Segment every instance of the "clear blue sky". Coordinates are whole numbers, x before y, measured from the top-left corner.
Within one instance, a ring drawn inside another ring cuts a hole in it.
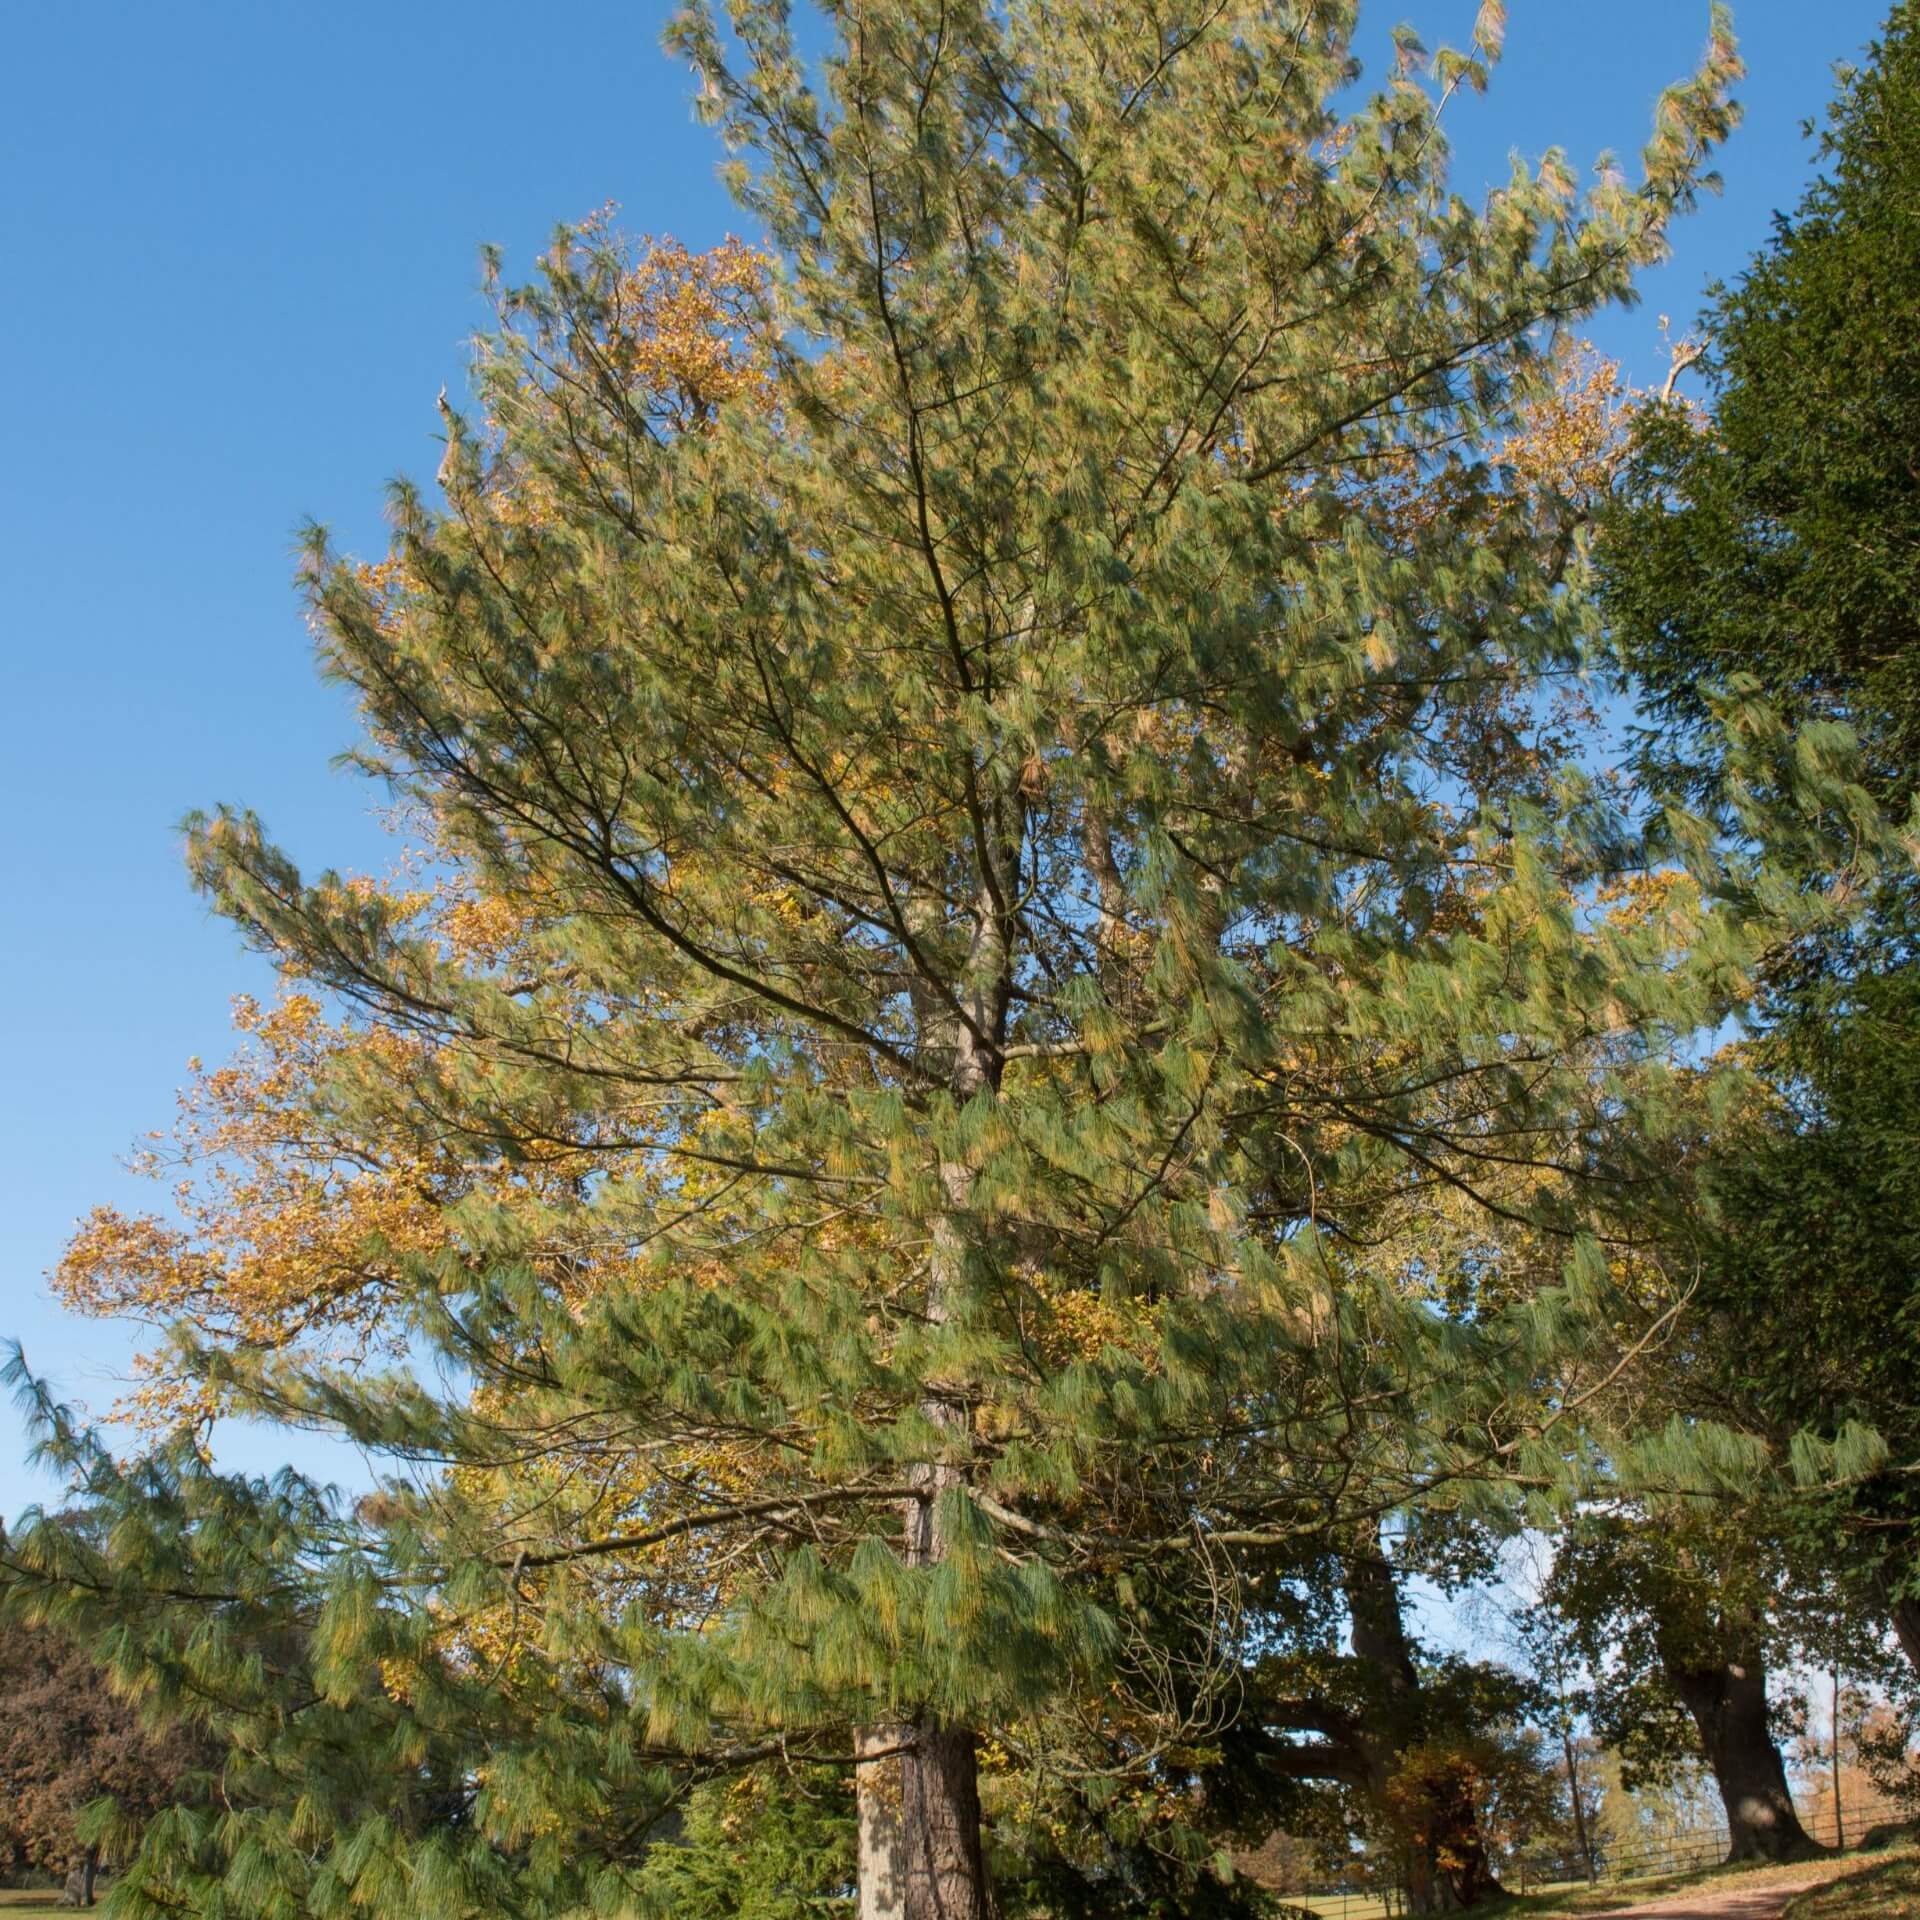
[[[138,1131],[167,1123],[188,1056],[225,1052],[229,996],[268,983],[183,884],[175,825],[186,809],[228,799],[255,807],[303,864],[384,865],[369,791],[328,764],[354,737],[350,712],[315,680],[290,577],[293,530],[311,514],[362,552],[379,548],[382,481],[435,468],[436,390],[461,383],[465,338],[482,320],[476,249],[495,241],[521,274],[555,223],[617,200],[627,226],[707,245],[741,223],[712,177],[717,150],[688,113],[688,77],[656,50],[664,6],[581,0],[548,14],[492,0],[341,0],[317,9],[276,0],[62,0],[13,10],[0,89],[0,237],[12,296],[1,307],[0,640],[6,715],[0,880],[9,936],[0,942],[0,1324],[67,1396],[103,1409],[117,1394],[133,1335],[62,1315],[42,1279],[76,1217],[98,1200],[151,1201],[116,1165]],[[1637,153],[1659,85],[1687,70],[1705,35],[1707,0],[1513,0],[1507,58],[1485,100],[1463,99],[1451,117],[1457,184],[1472,191],[1501,174],[1509,150]],[[1746,0],[1736,17],[1747,61],[1746,122],[1723,157],[1728,190],[1682,228],[1675,261],[1647,281],[1645,305],[1595,331],[1644,380],[1665,365],[1655,315],[1692,316],[1706,280],[1735,272],[1808,176],[1800,123],[1824,104],[1833,61],[1854,55],[1879,25],[1883,0]],[[1370,43],[1405,16],[1431,45],[1465,36],[1472,0],[1399,0],[1370,11]],[[0,1515],[47,1489],[22,1468],[18,1421],[0,1410]],[[250,1434],[226,1450],[253,1465],[288,1457],[279,1439]]]

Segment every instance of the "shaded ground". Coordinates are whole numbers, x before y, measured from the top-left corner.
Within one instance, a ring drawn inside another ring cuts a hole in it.
[[[1913,1920],[1920,1915],[1920,1853],[1907,1850],[1885,1856],[1874,1864],[1860,1864],[1851,1871],[1791,1900],[1785,1920]]]
[[[1685,1892],[1612,1910],[1618,1915],[1631,1915],[1636,1920],[1779,1920],[1793,1896],[1829,1883],[1848,1863],[1843,1860],[1799,1866],[1783,1876],[1756,1885],[1757,1875],[1728,1876],[1718,1883],[1708,1882]]]
[[[1543,1890],[1486,1910],[1487,1920],[1597,1920],[1604,1915],[1613,1920],[1920,1920],[1920,1851],[1906,1848],[1878,1856],[1844,1855],[1817,1862],[1772,1868],[1714,1869],[1642,1882]],[[57,1892],[0,1891],[0,1917],[61,1913]]]
[[[1530,1920],[1591,1920],[1602,1914],[1617,1920],[1920,1920],[1920,1853],[1906,1849],[1878,1856],[1838,1855],[1816,1861],[1776,1867],[1716,1869],[1661,1880],[1547,1892],[1511,1903],[1501,1911]]]
[[[1694,1915],[1722,1920],[1776,1920],[1787,1902],[1840,1876],[1866,1869],[1870,1857],[1853,1855],[1782,1866],[1725,1868],[1717,1864],[1627,1880],[1569,1881],[1536,1888],[1480,1910],[1485,1920],[1616,1920],[1644,1914],[1651,1920],[1687,1920]],[[1282,1894],[1283,1899],[1314,1911],[1321,1920],[1397,1920],[1382,1900],[1367,1896]],[[1854,1920],[1850,1912],[1837,1908],[1802,1916],[1797,1910],[1787,1920]],[[1237,1864],[1258,1881],[1262,1860],[1244,1856]],[[1920,1920],[1920,1907],[1901,1915],[1899,1920]],[[1862,1920],[1894,1920],[1892,1909]],[[1901,1855],[1919,1869],[1920,1856]]]

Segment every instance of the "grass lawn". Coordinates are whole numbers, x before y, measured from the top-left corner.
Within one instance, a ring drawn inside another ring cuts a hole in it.
[[[1517,1920],[1531,1920],[1531,1916],[1582,1913],[1604,1910],[1622,1905],[1621,1887],[1636,1889],[1644,1882],[1604,1883],[1593,1889],[1584,1881],[1553,1884],[1530,1891],[1526,1897],[1503,1901],[1485,1910],[1491,1915],[1512,1915]],[[1317,1913],[1324,1920],[1388,1920],[1388,1907],[1380,1899],[1358,1893],[1344,1898],[1337,1894],[1281,1895],[1289,1905],[1297,1905]],[[1591,1892],[1597,1897],[1590,1904],[1575,1904]]]
[[[1874,1856],[1838,1856],[1826,1863],[1760,1867],[1710,1867],[1662,1876],[1596,1883],[1577,1882],[1533,1891],[1485,1910],[1491,1920],[1569,1920],[1615,1912],[1689,1890],[1762,1888],[1774,1882],[1800,1880],[1823,1866],[1831,1868],[1833,1878],[1790,1899],[1782,1920],[1920,1920],[1920,1847],[1909,1845]],[[0,1915],[60,1913],[57,1891],[0,1891]],[[1343,1910],[1338,1897],[1307,1901],[1328,1920],[1385,1920],[1383,1903],[1354,1897]]]
[[[1920,1850],[1907,1848],[1858,1865],[1835,1880],[1793,1898],[1785,1909],[1784,1920],[1915,1920],[1920,1914]]]
[[[1856,1869],[1856,1858],[1838,1856],[1833,1861],[1762,1867],[1709,1865],[1661,1875],[1587,1882],[1583,1880],[1549,1885],[1482,1909],[1488,1920],[1572,1920],[1616,1912],[1693,1890],[1760,1889],[1774,1882],[1797,1882],[1827,1866],[1838,1875]],[[1343,1904],[1339,1896],[1293,1896],[1326,1920],[1385,1920],[1386,1909],[1380,1901],[1356,1895]],[[1794,1902],[1784,1920],[1894,1920],[1920,1920],[1920,1906],[1862,1909],[1857,1917],[1850,1908],[1803,1909],[1809,1894]],[[1920,1851],[1879,1856],[1889,1865],[1906,1864],[1920,1882]]]
[[[1820,1872],[1831,1876],[1830,1882],[1792,1898],[1785,1909],[1784,1920],[1913,1920],[1920,1920],[1920,1904],[1857,1907],[1840,1900],[1843,1886],[1872,1879],[1885,1872],[1895,1872],[1904,1888],[1920,1889],[1920,1852],[1908,1846],[1875,1856],[1837,1855],[1823,1861],[1767,1866],[1711,1866],[1664,1875],[1545,1889],[1498,1905],[1497,1913],[1518,1920],[1561,1920],[1561,1916],[1591,1916],[1618,1911],[1693,1891],[1705,1892],[1760,1890],[1772,1884],[1800,1882]],[[1840,1899],[1832,1906],[1812,1904]]]
[[[1499,1912],[1528,1920],[1557,1920],[1558,1916],[1598,1915],[1653,1902],[1679,1893],[1728,1887],[1763,1888],[1773,1882],[1802,1880],[1826,1863],[1805,1863],[1765,1866],[1706,1866],[1667,1874],[1549,1888],[1500,1904]],[[1830,1863],[1836,1871],[1844,1870],[1846,1862],[1842,1856]]]

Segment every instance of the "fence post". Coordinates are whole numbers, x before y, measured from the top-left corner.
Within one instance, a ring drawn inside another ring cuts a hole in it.
[[[1842,1773],[1840,1739],[1840,1705],[1841,1683],[1840,1671],[1836,1663],[1832,1678],[1831,1711],[1830,1731],[1831,1735],[1833,1788],[1835,1801],[1835,1850],[1844,1851],[1845,1845],[1842,1806]]]

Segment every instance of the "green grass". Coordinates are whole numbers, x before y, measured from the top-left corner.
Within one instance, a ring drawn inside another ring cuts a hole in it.
[[[1484,1909],[1489,1920],[1568,1920],[1613,1913],[1695,1889],[1716,1889],[1722,1885],[1762,1888],[1773,1882],[1802,1880],[1812,1868],[1805,1863],[1779,1866],[1725,1866],[1713,1864],[1663,1874],[1590,1882],[1579,1880],[1541,1886]],[[1343,1906],[1339,1896],[1301,1896],[1282,1897],[1316,1912],[1325,1920],[1386,1920],[1386,1908],[1380,1900],[1354,1896]],[[1840,1920],[1840,1916],[1807,1915],[1805,1920]],[[1833,1864],[1838,1871],[1846,1863],[1837,1859]],[[1920,1920],[1919,1909],[1908,1920]]]
[[[1715,1889],[1736,1883],[1742,1888],[1762,1888],[1774,1882],[1799,1880],[1818,1868],[1818,1863],[1804,1863],[1770,1866],[1712,1864],[1664,1874],[1546,1888],[1500,1904],[1500,1912],[1533,1920],[1559,1920],[1559,1916],[1594,1915],[1615,1912],[1689,1891]]]
[[[0,1890],[0,1910],[10,1914],[53,1914],[64,1910],[58,1907],[59,1894],[57,1890]]]
[[[1920,1914],[1920,1851],[1909,1847],[1866,1865],[1860,1865],[1819,1887],[1796,1896],[1787,1906],[1782,1920],[1915,1920]]]
[[[1827,1874],[1827,1883],[1790,1899],[1782,1920],[1895,1920],[1920,1920],[1920,1905],[1852,1908],[1843,1904],[1828,1908],[1808,1905],[1837,1895],[1841,1886],[1895,1869],[1903,1870],[1913,1885],[1920,1886],[1920,1853],[1907,1847],[1868,1866],[1863,1856],[1832,1856],[1825,1860],[1765,1866],[1710,1866],[1657,1876],[1544,1889],[1500,1904],[1498,1912],[1515,1920],[1558,1920],[1616,1912],[1693,1891],[1762,1890],[1773,1884],[1802,1882],[1811,1874]]]
[[[1330,1895],[1284,1894],[1279,1896],[1287,1905],[1300,1907],[1323,1916],[1321,1920],[1386,1920],[1386,1908],[1384,1902],[1376,1898],[1355,1895],[1343,1902],[1338,1894]]]

